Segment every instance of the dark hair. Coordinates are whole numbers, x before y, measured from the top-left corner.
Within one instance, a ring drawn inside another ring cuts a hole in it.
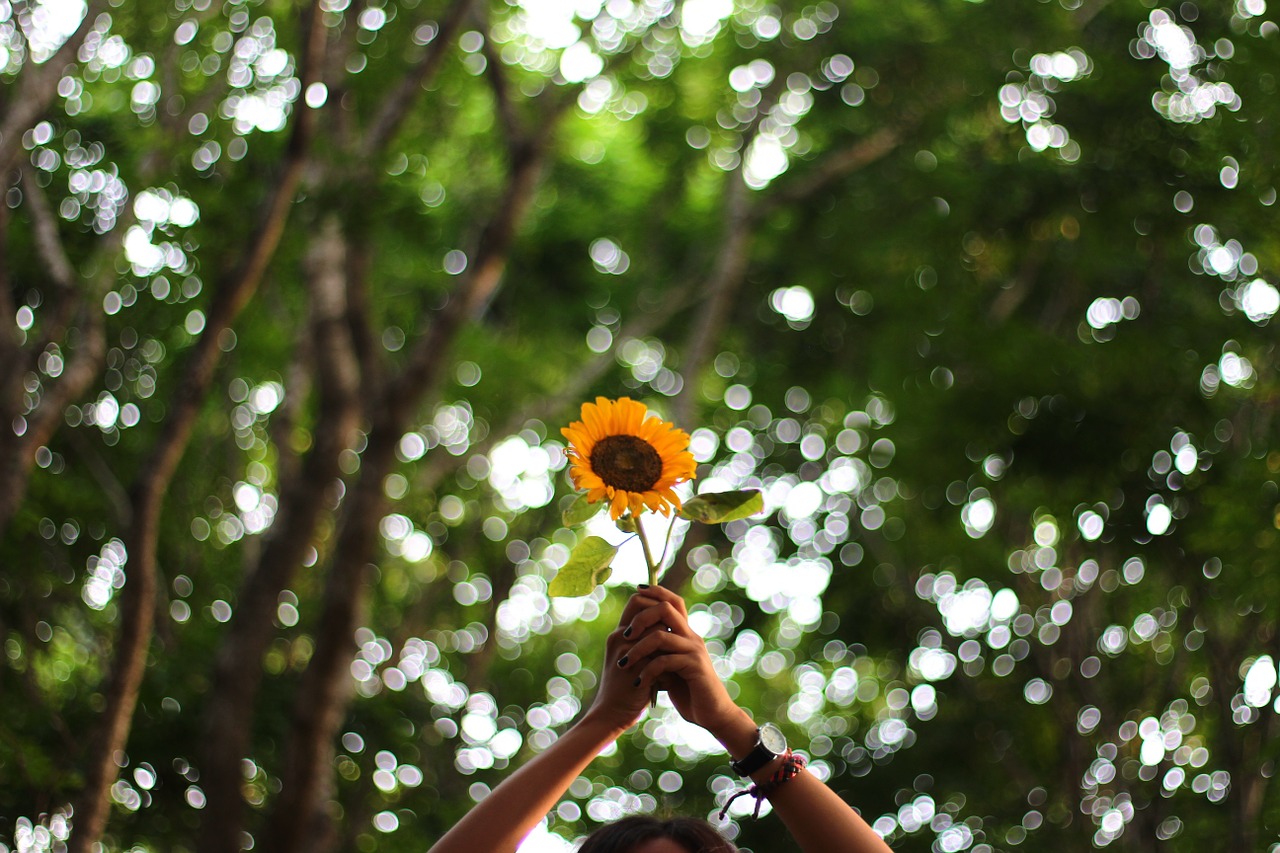
[[[639,844],[656,839],[669,839],[681,845],[690,853],[738,853],[738,848],[724,837],[708,822],[699,818],[679,817],[663,820],[643,815],[632,815],[600,828],[589,836],[577,853],[631,853]]]

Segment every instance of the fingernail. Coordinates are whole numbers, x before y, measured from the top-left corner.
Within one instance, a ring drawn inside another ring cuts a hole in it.
[[[617,662],[619,667],[625,667],[629,660],[629,656],[624,655]]]
[[[646,584],[643,584],[643,583],[638,585],[638,589],[648,589],[650,585]]]
[[[632,635],[632,627],[628,626],[623,632],[623,637],[628,638]]]
[[[634,680],[633,685],[635,687],[639,687],[641,683],[641,677],[638,677]]]

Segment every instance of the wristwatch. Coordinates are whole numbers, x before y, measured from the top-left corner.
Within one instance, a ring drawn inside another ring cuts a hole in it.
[[[775,758],[787,751],[787,743],[783,732],[774,723],[765,723],[757,729],[757,742],[753,749],[740,760],[731,762],[732,769],[740,776],[747,777],[759,770]]]

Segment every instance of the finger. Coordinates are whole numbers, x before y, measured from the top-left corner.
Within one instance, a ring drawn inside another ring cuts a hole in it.
[[[620,626],[612,631],[606,638],[605,653],[605,660],[606,664],[611,664],[616,663],[620,656],[625,652],[625,648],[629,645],[627,638],[629,634],[625,632],[624,627]]]
[[[645,659],[656,654],[696,654],[699,650],[694,641],[676,634],[663,631],[656,631],[648,634],[631,646],[618,661],[618,666],[625,669],[637,666]]]
[[[686,637],[693,638],[697,636],[688,623],[687,618],[671,601],[664,601],[642,610],[631,620],[629,636],[643,635],[652,627],[660,623],[671,631]]]
[[[639,689],[647,690],[665,675],[680,676],[689,672],[696,672],[700,665],[694,656],[686,654],[667,654],[646,658],[632,683]]]
[[[647,586],[639,591],[639,594],[648,596],[657,600],[669,603],[687,618],[687,608],[682,597],[673,591],[665,587],[660,585],[656,586]]]
[[[629,598],[624,608],[619,621],[619,627],[625,627],[640,612],[658,602],[658,598],[646,594],[648,590],[635,593]]]
[[[651,587],[643,591],[635,593],[630,597],[620,619],[619,627],[626,629],[637,615],[648,609],[663,603],[663,599],[648,594]]]
[[[606,643],[606,662],[614,662],[621,653],[618,649],[620,644],[626,639],[635,637],[636,633],[630,626],[636,615],[657,604],[659,600],[647,596],[642,593],[636,593],[629,598],[621,615],[618,627],[607,636]]]

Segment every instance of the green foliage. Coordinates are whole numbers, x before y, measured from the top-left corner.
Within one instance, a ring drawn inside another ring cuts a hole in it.
[[[703,493],[683,503],[679,515],[683,518],[707,524],[720,524],[747,518],[763,511],[765,506],[762,494],[757,488],[718,493]]]
[[[611,572],[610,565],[619,549],[598,536],[587,536],[571,552],[568,560],[551,581],[547,589],[549,596],[578,596],[587,595],[609,579]]]
[[[225,283],[240,269],[304,109],[320,118],[310,158],[263,286],[222,339],[214,382],[167,495],[158,538],[158,619],[104,847],[191,850],[207,827],[201,773],[215,665],[264,544],[290,522],[298,470],[328,422],[317,373],[309,254],[331,215],[343,225],[363,416],[303,560],[272,604],[262,675],[245,766],[246,830],[259,846],[280,793],[297,689],[320,642],[329,572],[385,389],[482,262],[501,266],[500,281],[435,357],[441,370],[395,446],[348,683],[329,802],[336,850],[424,850],[480,796],[562,731],[593,690],[600,649],[645,565],[635,536],[616,547],[581,530],[602,507],[571,497],[559,429],[594,394],[636,397],[695,436],[702,496],[688,499],[673,531],[671,568],[731,690],[757,718],[774,720],[899,849],[1262,849],[1280,821],[1275,785],[1276,548],[1280,461],[1273,422],[1277,385],[1276,72],[1280,58],[1274,11],[1256,4],[838,2],[803,7],[741,3],[701,41],[655,4],[610,4],[564,24],[603,60],[599,76],[571,83],[557,48],[530,35],[520,4],[485,4],[451,42],[433,40],[451,5],[433,0],[328,7],[324,105],[307,108],[297,77],[302,32],[291,3],[116,4],[101,17],[100,55],[74,60],[3,189],[4,433],[51,398],[97,317],[107,344],[91,385],[61,409],[0,546],[0,842],[14,847],[20,818],[51,827],[79,788],[136,558],[114,550],[129,526],[130,490],[166,433],[188,359]],[[566,840],[629,808],[714,814],[729,771],[682,737],[662,696],[653,715],[592,766],[547,825]],[[365,153],[359,141],[434,44],[445,52],[383,151]],[[509,177],[554,116],[537,182],[500,258],[484,255],[511,200]],[[19,9],[1,24],[0,102],[7,114],[32,70]],[[70,291],[53,281],[36,192],[78,277]],[[751,850],[785,849],[783,828],[734,816],[727,826]],[[195,205],[196,218],[144,219],[143,192]],[[744,189],[744,158],[762,169]]]
[[[588,494],[584,492],[579,494],[571,500],[562,512],[562,523],[567,527],[575,527],[583,524],[598,515],[604,504],[598,501],[594,502],[588,500]]]

